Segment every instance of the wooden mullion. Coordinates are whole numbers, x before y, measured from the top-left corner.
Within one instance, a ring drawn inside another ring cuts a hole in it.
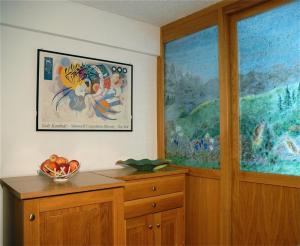
[[[239,220],[239,177],[240,167],[239,163],[240,159],[239,136],[239,90],[239,84],[238,69],[237,36],[236,23],[234,18],[230,18],[230,44],[229,48],[230,54],[230,69],[231,91],[231,112],[232,120],[231,143],[231,148],[232,178],[232,206],[235,210],[232,214],[232,237],[235,233],[235,230],[237,227]]]
[[[179,23],[167,29],[165,28],[162,29],[163,33],[163,42],[166,43],[186,36],[212,26],[217,25],[217,20],[218,12],[219,11],[215,10],[203,16],[198,17],[198,16],[189,19]]]
[[[157,154],[158,158],[162,159],[165,158],[165,140],[164,121],[164,73],[163,75],[164,67],[162,55],[157,58]]]
[[[248,2],[248,5],[246,5],[247,1],[245,2],[240,2],[245,4],[244,5],[240,4],[240,5],[233,14],[236,21],[250,17],[268,11],[272,9],[288,3],[292,2],[292,0],[255,0]]]
[[[184,36],[195,32],[199,31],[204,28],[210,26],[217,24],[218,20],[218,10],[226,6],[233,4],[239,3],[241,0],[224,0],[200,10],[187,16],[165,25],[161,27],[162,33],[162,39],[164,43]],[[214,19],[212,21],[212,15]],[[206,25],[202,23],[207,23]]]
[[[230,102],[231,95],[230,72],[229,44],[229,17],[224,13],[223,9],[220,9],[218,17],[219,35],[219,70],[220,92],[220,160],[221,164],[220,171],[221,175],[220,184],[220,233],[220,244],[225,245],[231,245],[231,213],[232,203],[231,199],[232,183],[232,174],[231,151],[231,100]]]
[[[271,0],[246,0],[242,1],[239,1],[233,4],[228,5],[223,8],[225,14],[229,15],[230,14],[235,14],[246,9],[251,8],[262,3],[270,1]]]
[[[239,173],[239,181],[240,181],[263,184],[279,186],[291,187],[300,189],[300,177],[298,176],[293,176],[281,174],[266,173],[254,172],[245,172],[243,171]]]

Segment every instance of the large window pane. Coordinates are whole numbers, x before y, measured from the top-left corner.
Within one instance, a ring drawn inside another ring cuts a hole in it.
[[[219,168],[220,131],[219,124],[219,91],[218,68],[218,34],[217,27],[215,26],[177,40],[169,42],[165,46],[165,130],[166,158],[171,159],[173,163],[190,166],[209,168]]]
[[[300,175],[300,10],[300,1],[295,1],[255,16],[242,20],[237,23],[239,71],[240,113],[240,130],[241,170],[296,175]]]

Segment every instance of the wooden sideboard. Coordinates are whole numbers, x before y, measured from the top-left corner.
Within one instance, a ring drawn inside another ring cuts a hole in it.
[[[37,176],[6,178],[2,179],[2,184],[4,192],[4,245],[28,245],[32,246],[45,245],[124,245],[124,227],[123,218],[124,214],[123,205],[123,191],[124,182],[119,180],[113,179],[92,173],[80,173],[66,183],[58,184],[45,177]]]
[[[126,246],[132,246],[151,245],[174,246],[185,245],[185,221],[184,217],[185,205],[185,174],[187,170],[183,169],[167,168],[159,172],[150,173],[148,172],[138,172],[133,169],[127,168],[123,169],[107,170],[98,172],[102,175],[119,179],[126,180],[124,192],[124,214],[126,229]]]
[[[58,184],[45,177],[37,176],[2,178],[4,208],[4,245],[99,245],[127,245],[132,246],[151,245],[184,245],[185,177],[186,170],[182,169],[169,168],[156,172],[138,172],[130,168],[121,169],[107,170],[80,173],[67,182]]]

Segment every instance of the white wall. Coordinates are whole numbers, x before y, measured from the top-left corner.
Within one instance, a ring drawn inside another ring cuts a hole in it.
[[[1,14],[1,23],[50,33],[84,40],[123,48],[150,54],[155,55],[159,55],[160,49],[160,44],[159,40],[160,32],[158,27],[141,22],[132,20],[128,18],[106,12],[77,3],[66,1],[13,1],[0,1],[3,6],[3,10]]]
[[[0,32],[1,38],[1,80],[0,91],[1,95],[0,110],[1,143],[0,148],[0,176],[15,176],[36,174],[37,166],[53,152],[80,161],[82,165],[82,170],[91,170],[113,168],[116,160],[130,158],[156,158],[156,57],[159,53],[159,28],[71,2],[33,2],[11,1],[2,3]],[[133,64],[133,132],[35,132],[36,84],[36,51],[39,48]],[[2,231],[0,224],[0,238]]]
[[[5,26],[1,26],[3,52],[1,57],[3,74],[2,91],[2,134],[3,144],[2,148],[3,176],[11,176],[35,174],[38,165],[53,152],[70,158],[79,160],[82,164],[82,170],[109,168],[113,167],[116,160],[130,158],[128,157],[141,158],[147,157],[156,158],[156,58],[154,57],[92,44],[87,44],[83,42],[18,29]],[[75,54],[131,63],[134,67],[133,76],[133,132],[35,132],[36,80],[36,48],[41,48]]]
[[[1,44],[2,52],[1,57],[2,67],[2,143],[2,176],[12,176],[34,174],[39,163],[53,153],[64,155],[82,161],[82,170],[87,170],[113,167],[116,160],[130,157],[139,158],[145,157],[156,158],[156,53],[159,46],[159,28],[140,22],[105,12],[72,2],[61,2],[35,1],[31,2],[13,1],[2,2],[1,23]],[[133,93],[133,132],[35,132],[36,83],[36,51],[40,48],[134,64]],[[142,42],[145,37],[148,42]]]

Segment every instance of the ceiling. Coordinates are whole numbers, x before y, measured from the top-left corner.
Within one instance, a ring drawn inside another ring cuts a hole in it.
[[[73,0],[78,3],[123,16],[133,19],[151,24],[159,27],[183,17],[195,12],[199,10],[215,3],[220,0],[152,0]]]

